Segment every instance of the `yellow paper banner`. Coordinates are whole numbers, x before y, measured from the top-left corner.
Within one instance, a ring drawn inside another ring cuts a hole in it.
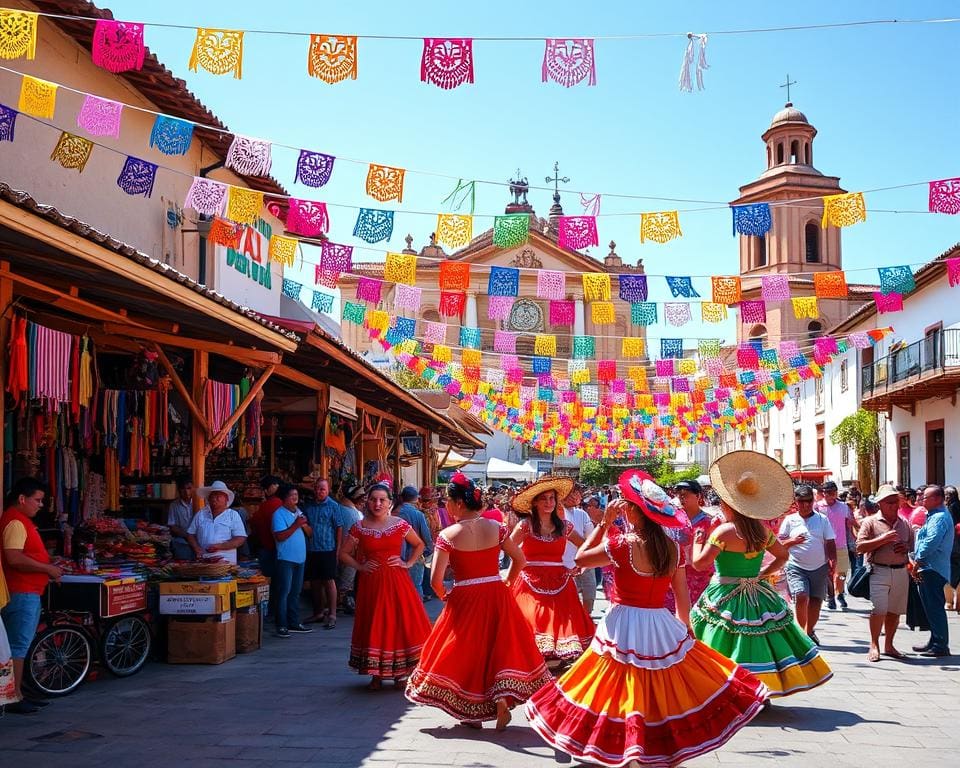
[[[24,75],[22,81],[18,105],[20,112],[44,119],[53,119],[55,110],[56,98],[58,85],[47,81]]]
[[[596,301],[591,304],[591,316],[592,322],[596,325],[609,325],[615,323],[615,314],[614,303],[607,301]]]
[[[822,227],[825,228],[830,225],[838,227],[849,226],[858,222],[866,221],[866,211],[863,193],[857,192],[844,194],[825,196],[823,198],[824,211],[822,221]]]
[[[791,301],[795,318],[800,319],[818,319],[819,315],[817,297],[793,297]]]
[[[548,334],[538,334],[535,338],[534,353],[536,355],[553,357],[556,356],[557,343],[556,336]]]
[[[645,346],[644,339],[629,337],[622,339],[621,350],[621,356],[625,358],[639,358],[643,356],[645,351]]]
[[[235,79],[240,79],[242,75],[243,43],[244,32],[239,30],[197,28],[195,41],[188,64],[190,71],[198,72],[198,66],[215,75],[222,75],[232,72]]]
[[[661,244],[682,236],[682,232],[679,223],[678,211],[665,211],[641,214],[641,220],[640,237],[641,243],[650,240]]]
[[[279,235],[272,235],[270,239],[269,250],[269,259],[288,267],[293,267],[295,262],[299,241],[295,238]]]
[[[37,37],[37,13],[0,9],[0,59],[14,59],[24,56],[29,60],[34,60]]]
[[[437,242],[453,248],[458,248],[469,244],[473,236],[473,216],[464,214],[438,214],[436,237]]]
[[[590,301],[609,301],[611,296],[611,286],[610,275],[603,273],[586,273],[582,275],[584,295],[585,300]]]
[[[386,281],[414,286],[416,283],[416,264],[417,260],[416,255],[410,254],[392,253],[388,253],[386,257],[384,277]]]
[[[242,224],[253,225],[258,217],[263,206],[264,193],[256,190],[234,186],[229,186],[226,217],[233,222]]]

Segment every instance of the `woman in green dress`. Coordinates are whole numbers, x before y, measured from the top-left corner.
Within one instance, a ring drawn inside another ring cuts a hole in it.
[[[832,672],[813,642],[796,623],[791,609],[769,581],[787,560],[787,551],[772,532],[760,521],[777,519],[787,511],[793,499],[792,479],[780,463],[769,457],[752,451],[734,451],[722,457],[711,466],[710,475],[713,487],[720,497],[724,521],[710,533],[698,531],[694,541],[693,566],[702,570],[715,562],[716,574],[691,612],[691,625],[697,638],[747,669],[767,685],[771,696],[784,696],[816,687],[830,679]],[[769,551],[774,559],[761,569],[765,551]]]

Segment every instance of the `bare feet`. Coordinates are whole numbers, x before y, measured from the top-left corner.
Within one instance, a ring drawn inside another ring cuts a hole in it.
[[[870,647],[868,654],[868,662],[880,662],[880,654],[878,648]]]
[[[899,660],[905,660],[907,657],[902,653],[896,649],[891,646],[890,648],[886,648],[883,652],[883,655]]]
[[[497,716],[495,728],[496,731],[504,731],[511,720],[512,716],[506,702],[500,699],[497,703]]]
[[[377,691],[381,689],[381,677],[373,676],[370,682],[367,687],[367,690],[373,691]]]

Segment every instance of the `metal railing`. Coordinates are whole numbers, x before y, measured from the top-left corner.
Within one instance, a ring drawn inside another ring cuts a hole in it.
[[[919,340],[891,351],[888,355],[861,368],[862,396],[867,397],[897,388],[904,383],[947,368],[960,367],[960,329],[948,329],[936,331]]]

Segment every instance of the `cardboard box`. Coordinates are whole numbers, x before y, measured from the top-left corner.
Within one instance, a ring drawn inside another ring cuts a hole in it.
[[[236,621],[233,617],[226,621],[222,621],[218,618],[205,620],[173,619],[168,620],[168,662],[172,664],[219,664],[236,656]]]
[[[231,611],[231,600],[230,595],[206,594],[161,594],[159,598],[159,614],[164,615],[207,615],[220,614]]]
[[[215,595],[228,596],[237,591],[237,583],[233,579],[221,581],[194,581],[160,582],[160,595]]]
[[[262,645],[263,621],[263,614],[255,607],[248,609],[238,610],[236,614],[236,653],[249,653],[260,649]]]

